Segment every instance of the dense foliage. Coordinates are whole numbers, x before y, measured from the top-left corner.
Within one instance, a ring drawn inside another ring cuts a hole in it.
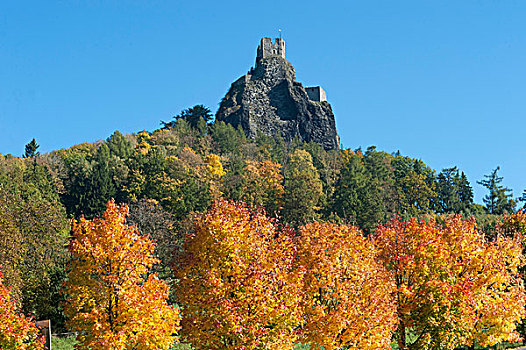
[[[377,251],[372,242],[366,239],[356,227],[326,223],[311,223],[299,228],[297,267],[304,272],[302,307],[305,319],[305,341],[311,345],[311,349],[323,349],[332,350],[343,349],[390,349],[391,335],[395,329],[396,319],[395,307],[392,297],[394,290],[394,284],[384,267],[377,262]]]
[[[196,221],[194,233],[186,240],[184,252],[176,269],[176,274],[180,281],[177,285],[178,302],[182,307],[183,316],[182,331],[183,337],[197,349],[292,349],[298,336],[295,330],[301,323],[301,313],[299,307],[301,295],[300,274],[292,270],[293,254],[294,250],[291,238],[286,234],[278,233],[272,221],[261,212],[250,212],[245,206],[225,201],[219,201],[214,204],[206,215]]]
[[[473,202],[473,189],[465,174],[455,165],[437,172],[418,159],[373,148],[326,151],[316,143],[290,142],[260,135],[253,140],[224,122],[211,123],[210,109],[200,105],[185,110],[158,130],[125,135],[117,131],[107,139],[41,155],[35,139],[26,145],[23,157],[0,156],[0,264],[12,299],[20,301],[16,309],[39,320],[51,319],[55,330],[62,331],[67,318],[71,330],[80,331],[79,348],[110,341],[123,346],[125,338],[140,348],[150,347],[135,326],[157,315],[151,308],[169,310],[163,334],[176,333],[178,314],[171,305],[181,307],[182,322],[181,337],[195,348],[291,348],[296,342],[310,343],[312,348],[388,348],[392,340],[402,349],[449,348],[462,345],[473,347],[518,339],[516,330],[525,336],[525,326],[514,327],[524,315],[523,256],[526,221],[524,212],[515,213],[516,203],[496,169],[478,182],[489,190],[482,206]],[[141,256],[142,270],[127,269],[140,263],[126,260],[126,281],[107,272],[108,263],[149,237]],[[130,324],[119,330],[107,326],[108,309],[112,317],[130,317]],[[89,253],[80,241],[105,247]],[[129,205],[128,225],[124,225],[125,204]],[[110,310],[117,298],[124,309]],[[60,290],[67,279],[67,293]],[[127,307],[133,301],[137,310]],[[127,234],[117,240],[118,232]]]
[[[136,349],[140,350],[157,349],[169,349],[177,340],[172,336],[178,331],[179,317],[178,309],[167,304],[168,286],[154,273],[149,273],[152,267],[157,261],[153,256],[154,245],[148,236],[139,234],[137,228],[126,225],[125,221],[128,211],[127,206],[118,206],[110,200],[102,217],[91,220],[81,219],[73,222],[73,236],[69,248],[72,255],[66,287],[68,297],[65,311],[69,318],[68,325],[79,332],[77,339],[82,349]]]
[[[20,313],[19,312],[16,301],[13,299],[9,289],[3,283],[3,275],[0,270],[0,348],[4,350],[39,350],[44,349],[44,344],[43,339],[33,320]]]

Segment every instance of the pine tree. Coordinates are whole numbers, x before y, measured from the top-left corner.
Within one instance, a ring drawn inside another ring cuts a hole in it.
[[[477,183],[487,188],[489,192],[483,199],[484,202],[489,213],[498,215],[506,213],[511,213],[514,211],[516,203],[512,198],[511,190],[501,185],[503,178],[504,177],[498,176],[499,166],[492,171],[490,175],[484,175],[486,180],[477,181]]]
[[[33,137],[32,141],[25,145],[25,149],[24,158],[31,158],[36,156],[39,155],[39,151],[38,153],[37,150],[40,146],[37,144],[35,139]]]

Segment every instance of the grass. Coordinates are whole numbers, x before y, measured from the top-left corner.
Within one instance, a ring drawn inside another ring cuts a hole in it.
[[[56,337],[52,337],[52,350],[73,350],[75,343],[76,345],[75,336],[63,338]],[[498,350],[503,349],[514,348],[523,344],[499,344],[501,345],[486,348],[482,348],[476,347],[476,349],[496,349]],[[187,344],[177,344],[170,350],[192,350],[191,346]],[[306,345],[300,345],[295,346],[295,350],[308,350],[310,346]],[[399,348],[393,343],[393,349]]]
[[[61,338],[57,337],[52,337],[51,340],[51,348],[54,350],[73,350],[75,343],[76,345],[76,341],[74,336],[70,337]]]
[[[56,337],[52,337],[51,344],[53,350],[73,350],[76,343],[75,336],[62,338]],[[192,350],[191,346],[187,344],[177,344],[170,350]],[[306,345],[297,345],[294,350],[307,350],[310,348]]]

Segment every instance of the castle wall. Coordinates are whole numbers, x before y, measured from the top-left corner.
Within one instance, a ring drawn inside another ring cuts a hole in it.
[[[320,102],[327,101],[326,93],[320,86],[316,86],[314,87],[306,87],[305,89],[307,93],[310,100]]]

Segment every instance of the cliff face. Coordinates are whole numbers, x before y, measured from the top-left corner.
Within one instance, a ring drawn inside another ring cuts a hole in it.
[[[310,100],[304,87],[296,80],[294,68],[288,61],[279,56],[269,56],[261,59],[254,70],[234,82],[224,98],[216,115],[216,120],[229,123],[236,127],[240,125],[248,136],[254,138],[259,133],[274,137],[280,135],[286,142],[290,142],[296,137],[303,141],[309,142],[313,141],[319,143],[326,149],[337,149],[339,145],[339,138],[336,131],[334,116],[330,104],[325,101],[314,101]]]

